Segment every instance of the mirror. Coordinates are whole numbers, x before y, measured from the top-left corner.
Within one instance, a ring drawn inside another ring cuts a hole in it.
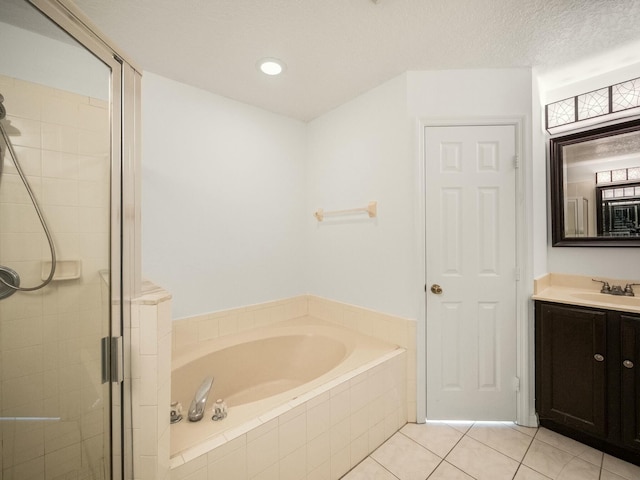
[[[550,159],[552,238],[553,246],[640,246],[640,119],[554,138],[550,139]]]

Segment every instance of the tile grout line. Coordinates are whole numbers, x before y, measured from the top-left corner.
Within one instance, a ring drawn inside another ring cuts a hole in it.
[[[455,448],[467,434],[476,422],[474,422],[464,431],[466,432],[461,432],[453,427],[445,423],[445,425],[463,434],[456,442],[447,452],[444,457],[441,457],[437,454],[426,447],[422,445],[401,431],[398,431],[407,438],[421,447],[435,455],[439,458],[441,458],[441,460],[431,473],[427,476],[427,480],[437,471],[441,464],[445,462],[450,465],[457,470],[472,478],[473,480],[477,480],[475,477],[454,465],[448,462],[446,462],[446,458]]]
[[[389,472],[395,479],[400,480],[402,480],[398,477],[392,472],[384,465],[376,460],[375,458],[371,457],[370,457],[372,460],[382,467],[385,471]]]
[[[540,427],[537,427],[535,434],[531,437],[531,440],[523,456],[521,461],[520,461],[513,478],[517,476],[518,472],[523,465],[528,468],[537,473],[545,477],[547,476],[536,470],[524,464],[524,460],[526,457],[540,429]]]

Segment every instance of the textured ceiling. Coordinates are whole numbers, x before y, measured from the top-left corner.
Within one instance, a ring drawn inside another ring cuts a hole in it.
[[[640,0],[380,0],[376,3],[367,0],[74,0],[80,9],[137,64],[146,70],[284,115],[308,121],[383,82],[408,70],[515,67],[535,67],[544,72],[586,57],[640,41]],[[263,57],[278,57],[288,65],[285,74],[274,78],[265,76],[256,70],[256,62]]]

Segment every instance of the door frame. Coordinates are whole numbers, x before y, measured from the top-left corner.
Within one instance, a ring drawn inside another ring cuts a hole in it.
[[[427,299],[426,286],[426,193],[427,183],[425,163],[425,131],[426,127],[477,126],[514,126],[517,159],[516,178],[516,259],[519,280],[516,285],[516,324],[517,359],[516,374],[519,380],[519,386],[516,396],[517,424],[525,426],[537,426],[538,422],[534,405],[533,325],[531,320],[533,313],[533,303],[530,298],[533,292],[531,226],[533,216],[532,209],[531,177],[528,171],[530,167],[530,149],[526,148],[526,140],[531,137],[525,135],[525,127],[529,126],[525,116],[484,116],[480,117],[428,117],[418,118],[416,124],[417,128],[416,177],[418,183],[415,216],[417,243],[418,277],[415,282],[418,294],[417,351],[417,420],[420,424],[426,420],[426,303]]]

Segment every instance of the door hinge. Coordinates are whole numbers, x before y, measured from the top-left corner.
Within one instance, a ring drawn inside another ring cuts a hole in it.
[[[515,269],[515,281],[520,281],[521,277],[520,269],[521,268],[517,267]]]
[[[101,370],[102,374],[101,375],[102,383],[118,383],[124,381],[123,368],[123,360],[122,356],[123,352],[122,345],[122,336],[118,337],[103,337],[101,340],[102,363]]]
[[[519,167],[519,156],[517,155],[516,154],[513,158],[513,165],[515,169],[518,169]]]
[[[514,389],[516,392],[520,392],[520,378],[518,377],[514,377],[513,382]]]

